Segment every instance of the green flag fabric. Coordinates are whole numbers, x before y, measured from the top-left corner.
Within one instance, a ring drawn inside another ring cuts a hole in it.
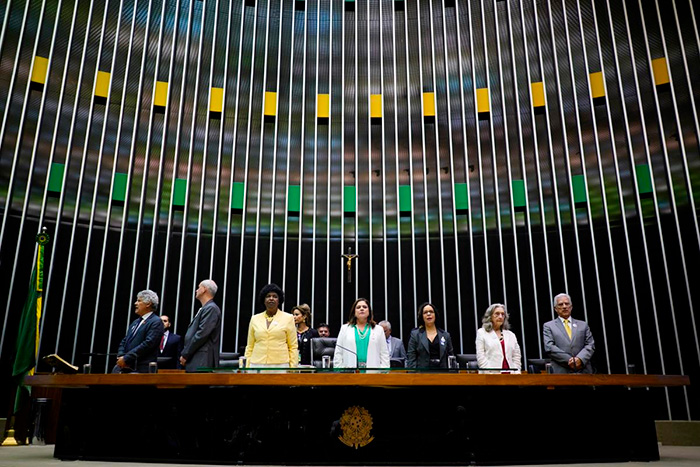
[[[36,344],[38,324],[38,314],[40,311],[41,292],[37,291],[36,280],[36,268],[32,274],[32,280],[28,292],[27,299],[23,308],[20,322],[16,348],[16,356],[13,368],[13,377],[21,378],[34,368],[36,360]]]
[[[41,317],[42,307],[43,275],[43,245],[39,244],[37,262],[33,271],[26,301],[21,314],[16,347],[16,355],[12,375],[18,385],[14,409],[15,414],[20,409],[24,394],[29,394],[29,388],[23,385],[25,375],[32,374],[35,366],[39,340],[39,325]]]

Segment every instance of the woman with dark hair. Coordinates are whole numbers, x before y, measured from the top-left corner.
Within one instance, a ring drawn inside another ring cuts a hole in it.
[[[447,332],[437,327],[436,322],[439,315],[436,307],[433,304],[425,302],[418,309],[417,316],[418,328],[414,329],[411,334],[408,346],[406,368],[448,368],[448,356],[453,355],[453,348],[450,334]]]
[[[389,368],[391,364],[383,328],[375,323],[372,310],[368,300],[363,298],[358,298],[353,304],[351,308],[348,322],[342,326],[337,339],[333,362],[334,368]]]
[[[311,339],[314,338],[319,337],[317,330],[310,327],[311,321],[311,311],[309,305],[305,304],[301,304],[292,308],[292,313],[296,327],[297,333],[297,338],[299,354],[299,363],[303,365],[311,365]]]
[[[488,307],[482,319],[482,326],[477,332],[476,342],[477,360],[479,368],[491,370],[499,369],[519,372],[521,368],[521,351],[515,334],[510,331],[509,316],[503,304],[495,303]]]
[[[284,293],[280,287],[275,284],[267,284],[261,291],[258,298],[259,306],[265,310],[253,316],[250,321],[245,356],[250,367],[296,367],[299,362],[296,330],[293,316],[278,309],[284,303]]]

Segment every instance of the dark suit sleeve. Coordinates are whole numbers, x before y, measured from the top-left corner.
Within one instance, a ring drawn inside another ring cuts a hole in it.
[[[142,326],[147,326],[145,339],[138,345],[124,355],[124,359],[129,366],[133,366],[136,362],[138,360],[150,353],[158,346],[164,333],[164,326],[160,318],[156,316],[157,319],[149,319]]]
[[[125,353],[125,349],[127,337],[130,334],[131,330],[131,326],[130,326],[125,336],[122,340],[119,345],[117,356],[119,357],[124,355]]]
[[[405,348],[403,342],[399,338],[398,343],[398,358],[402,360],[402,362],[405,362],[406,358],[407,357]]]
[[[450,356],[454,356],[454,351],[450,333],[449,332],[445,332],[446,336],[446,355]]]
[[[418,346],[420,345],[419,340],[419,335],[416,329],[410,333],[411,335],[409,341],[407,354],[406,361],[406,368],[416,368],[417,356]]]
[[[188,361],[192,355],[196,353],[199,348],[206,342],[210,335],[216,328],[218,318],[215,306],[204,306],[201,310],[199,318],[198,327],[193,337],[186,345],[182,352],[182,356]]]
[[[568,361],[572,356],[557,346],[553,334],[552,323],[545,323],[543,329],[544,350],[546,354],[548,354],[551,359],[565,366],[568,366]]]
[[[593,336],[589,326],[586,323],[585,328],[585,341],[584,346],[581,350],[576,356],[581,359],[584,368],[588,363],[592,357],[595,350],[595,345]]]

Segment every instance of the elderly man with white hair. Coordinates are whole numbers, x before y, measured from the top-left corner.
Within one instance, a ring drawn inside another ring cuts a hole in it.
[[[220,309],[213,299],[218,289],[216,284],[211,278],[201,282],[195,292],[195,296],[202,306],[188,327],[185,337],[180,363],[189,372],[193,372],[200,368],[212,368],[218,366],[222,322]]]
[[[164,331],[164,326],[159,316],[154,313],[158,309],[159,300],[157,294],[150,290],[143,290],[137,294],[137,299],[134,304],[136,313],[139,317],[131,323],[126,335],[119,345],[117,361],[112,373],[128,373],[132,372],[147,373],[151,362],[157,362],[159,347]]]
[[[563,293],[555,296],[553,303],[554,309],[558,317],[551,321],[544,324],[543,331],[543,336],[545,352],[551,358],[553,373],[593,373],[591,359],[595,350],[595,343],[589,327],[586,322],[571,318],[572,305],[570,296]]]

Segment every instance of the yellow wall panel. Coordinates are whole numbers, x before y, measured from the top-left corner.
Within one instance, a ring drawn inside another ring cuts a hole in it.
[[[371,118],[382,118],[382,94],[372,94],[370,97],[370,110]]]
[[[105,98],[105,100],[108,96],[111,76],[110,73],[105,72],[101,71],[98,71],[97,79],[95,86],[95,96]]]
[[[535,82],[531,84],[532,97],[533,107],[541,107],[545,106],[545,98],[543,82]]]
[[[605,96],[605,89],[603,76],[602,72],[590,73],[589,78],[590,81],[591,95],[593,99]]]
[[[219,113],[223,111],[223,95],[224,91],[223,88],[213,87],[211,88],[210,107],[210,111],[213,112],[219,112]]]
[[[429,117],[433,117],[436,115],[435,100],[435,92],[423,92],[423,110],[424,116]]]
[[[477,109],[479,113],[483,113],[490,112],[489,93],[488,88],[480,88],[476,90],[477,100]]]
[[[652,60],[652,66],[654,77],[655,85],[659,86],[670,82],[670,77],[668,71],[667,62],[665,57],[663,57]]]
[[[329,94],[318,94],[317,99],[317,118],[329,118],[330,110],[330,101]]]
[[[32,70],[31,81],[40,84],[45,84],[48,66],[48,59],[40,56],[35,56],[34,62]]]
[[[267,92],[265,93],[264,116],[276,116],[277,98],[277,92]]]
[[[154,94],[154,105],[161,107],[166,107],[167,102],[168,82],[157,81]]]

